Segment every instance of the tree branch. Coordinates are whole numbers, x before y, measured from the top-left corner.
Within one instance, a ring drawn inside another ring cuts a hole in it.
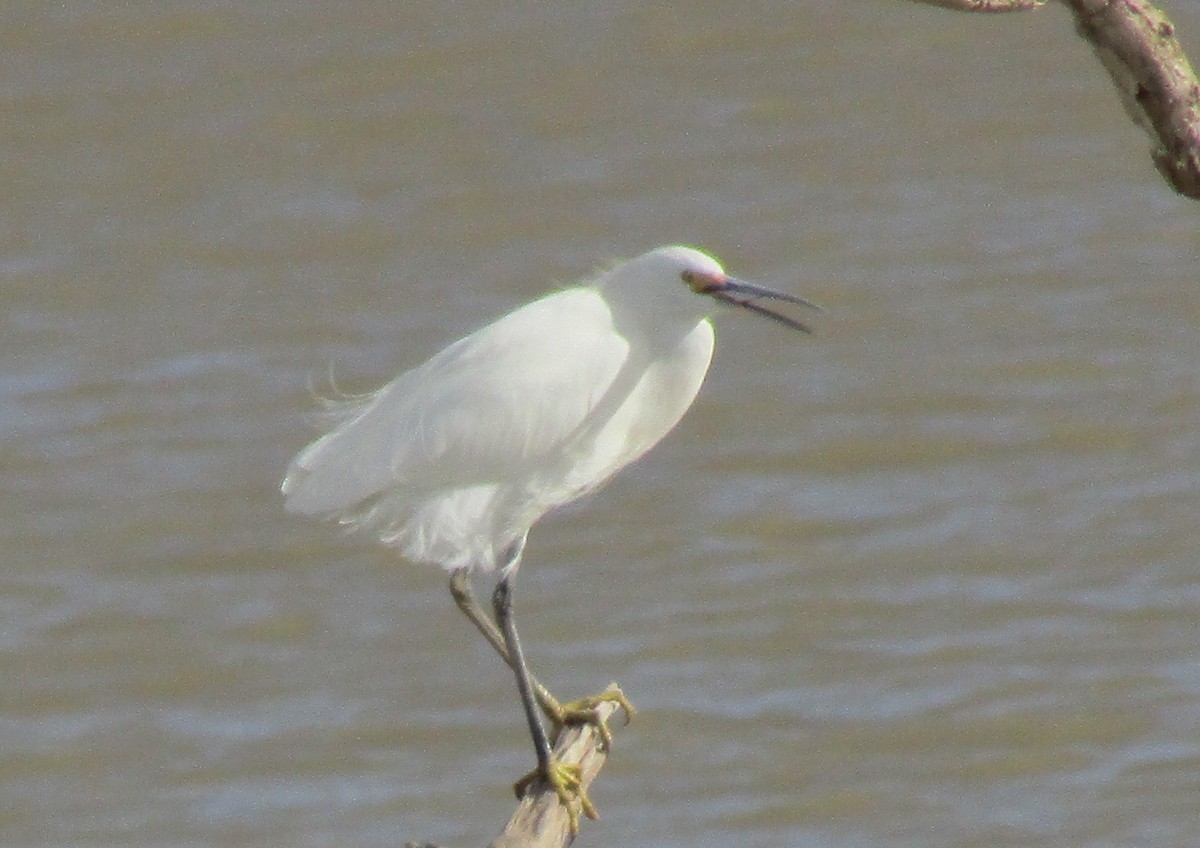
[[[1134,122],[1145,130],[1152,140],[1152,158],[1161,175],[1178,192],[1192,199],[1200,199],[1200,84],[1174,33],[1174,25],[1147,0],[1063,0],[1075,16],[1079,34],[1091,43],[1099,59],[1114,81],[1126,111]]]
[[[526,792],[512,817],[500,835],[487,848],[563,848],[573,840],[568,810],[559,800],[554,789],[541,781],[535,781]],[[554,751],[559,761],[565,764],[580,766],[580,788],[585,791],[595,779],[608,756],[597,724],[569,725],[561,732]],[[598,720],[607,722],[620,706],[613,702],[603,702],[596,707]]]
[[[914,1],[949,9],[967,12],[998,13],[1024,11],[1031,10],[1045,4],[1046,0],[916,0]]]
[[[501,833],[486,848],[564,848],[572,842],[571,815],[559,800],[556,791],[542,780],[531,782],[520,800],[517,809]],[[586,792],[608,757],[601,729],[622,706],[616,701],[603,701],[595,709],[596,722],[566,726],[559,735],[553,752],[560,763],[580,767],[580,790]],[[434,843],[407,842],[403,848],[442,848]]]
[[[1091,45],[1116,86],[1123,105],[1132,120],[1150,136],[1152,144],[1151,156],[1157,169],[1170,186],[1186,197],[1200,200],[1200,85],[1167,17],[1148,0],[1061,0],[1073,13],[1078,31]],[[913,0],[920,3],[967,12],[1005,12],[1030,10],[1044,5],[1045,0]]]

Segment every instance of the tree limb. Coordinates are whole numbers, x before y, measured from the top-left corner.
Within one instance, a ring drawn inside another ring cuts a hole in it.
[[[1200,85],[1167,17],[1148,0],[1061,0],[1073,13],[1079,34],[1091,45],[1116,86],[1126,113],[1151,137],[1153,163],[1169,185],[1184,196],[1200,200]],[[969,12],[1005,12],[1030,10],[1044,5],[1045,0],[913,0],[929,5]]]
[[[1032,10],[1045,4],[1046,0],[916,0],[914,1],[963,12],[1001,13]]]
[[[520,800],[517,809],[503,830],[486,848],[564,848],[574,840],[570,814],[560,801],[554,789],[540,779],[531,783]],[[621,706],[617,701],[603,701],[595,709],[596,722],[565,726],[559,735],[553,752],[560,763],[579,766],[581,790],[586,791],[595,779],[607,758],[602,729]],[[433,843],[407,842],[403,848],[441,848]]]
[[[1079,34],[1091,43],[1099,59],[1114,81],[1126,111],[1134,122],[1146,131],[1152,141],[1152,158],[1161,175],[1178,192],[1192,199],[1200,199],[1200,84],[1175,35],[1174,25],[1147,0],[1063,0],[1075,16]]]
[[[568,810],[559,800],[554,789],[540,780],[532,783],[521,800],[516,811],[500,835],[487,848],[563,848],[573,840]],[[580,766],[580,788],[586,790],[596,777],[608,757],[599,728],[595,723],[567,726],[560,734],[554,752],[559,761],[565,764]],[[606,722],[620,708],[615,702],[603,702],[596,707],[598,719]]]

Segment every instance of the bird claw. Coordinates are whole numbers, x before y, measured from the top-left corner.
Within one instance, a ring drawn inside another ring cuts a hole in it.
[[[577,699],[564,704],[555,704],[547,710],[547,714],[554,728],[555,739],[563,727],[590,724],[595,726],[603,742],[605,750],[610,750],[613,739],[607,720],[601,717],[598,708],[602,703],[616,703],[625,714],[625,724],[631,721],[636,714],[636,710],[615,681],[601,693]]]
[[[636,710],[616,683],[612,683],[603,692],[571,701],[564,704],[558,702],[542,687],[537,694],[538,701],[553,727],[552,737],[556,740],[563,727],[590,724],[595,727],[603,742],[605,750],[610,750],[613,737],[606,719],[601,716],[598,708],[605,703],[616,703],[624,711],[627,723],[635,716]],[[552,788],[568,812],[570,836],[578,835],[580,828],[580,812],[594,820],[599,818],[599,814],[582,785],[579,766],[569,765],[552,758],[548,773],[544,774],[537,768],[517,781],[513,786],[516,797],[521,798],[535,781],[542,779]]]
[[[553,788],[560,802],[567,809],[569,833],[573,837],[579,834],[580,828],[579,816],[581,811],[590,819],[595,820],[599,818],[599,814],[582,785],[580,767],[575,765],[569,765],[552,758],[548,773],[544,774],[539,769],[535,769],[515,783],[513,788],[517,798],[522,798],[530,786],[537,780],[542,779]]]

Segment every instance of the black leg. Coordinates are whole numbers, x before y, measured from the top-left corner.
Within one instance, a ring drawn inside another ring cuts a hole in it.
[[[471,586],[468,569],[453,570],[449,582],[451,594],[456,604],[466,617],[470,620],[509,667],[515,669],[510,657],[504,638],[494,622],[475,598]],[[535,697],[545,714],[553,723],[555,730],[551,737],[552,741],[557,738],[557,733],[564,723],[564,710],[559,701],[530,673],[530,681]]]
[[[511,665],[515,674],[518,689],[536,751],[539,771],[544,778],[551,780],[551,750],[547,736],[541,722],[533,692],[533,684],[517,633],[512,607],[512,580],[515,575],[515,568],[511,568],[501,577],[493,594],[493,603],[497,621],[503,634]]]
[[[606,743],[612,741],[606,723],[597,716],[596,707],[603,701],[617,701],[631,717],[634,711],[615,684],[603,693],[563,706],[531,675],[523,653],[516,628],[512,600],[513,584],[525,542],[524,536],[506,550],[500,576],[492,598],[495,617],[494,622],[473,597],[467,568],[453,571],[450,578],[450,591],[457,605],[514,672],[520,697],[537,756],[537,768],[513,785],[517,797],[523,797],[531,783],[539,779],[548,781],[567,810],[571,836],[579,832],[579,811],[593,819],[599,815],[581,786],[579,766],[556,763],[537,709],[539,705],[554,724],[556,736],[566,721],[595,723]]]
[[[457,606],[475,626],[504,661],[512,667],[504,639],[496,625],[479,604],[472,591],[468,569],[462,568],[453,571],[449,579],[450,592]]]

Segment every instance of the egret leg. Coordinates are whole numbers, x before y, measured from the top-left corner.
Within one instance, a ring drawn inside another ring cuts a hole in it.
[[[507,575],[499,580],[493,595],[493,604],[508,653],[509,663],[515,673],[517,686],[536,751],[539,769],[544,775],[549,772],[552,760],[550,745],[537,711],[536,700],[533,694],[532,680],[518,635],[512,609],[512,592],[511,575]]]
[[[598,818],[598,813],[581,785],[579,767],[561,764],[553,757],[549,742],[539,717],[530,675],[517,632],[512,607],[512,584],[520,551],[517,547],[498,582],[492,598],[497,621],[503,634],[510,665],[513,669],[526,718],[537,755],[537,769],[514,784],[514,790],[520,798],[533,780],[541,778],[553,787],[560,801],[568,811],[570,832],[574,836],[579,830],[579,814],[575,802],[589,818]]]
[[[627,723],[637,712],[615,682],[601,693],[561,703],[530,673],[529,677],[534,696],[552,726],[549,736],[552,745],[564,726],[588,723],[595,725],[606,746],[611,746],[612,736],[607,721],[600,718],[596,707],[605,702],[616,702],[625,713]],[[460,610],[472,622],[498,654],[515,671],[504,638],[491,618],[475,598],[471,586],[468,568],[453,570],[449,581],[451,594]]]
[[[503,635],[489,616],[475,598],[471,586],[468,569],[464,568],[452,571],[450,579],[450,592],[458,607],[475,626],[504,661],[515,671],[516,668],[511,658]],[[529,679],[534,695],[543,712],[554,725],[551,741],[555,741],[558,733],[567,722],[569,718],[568,712],[551,693],[530,674]]]

